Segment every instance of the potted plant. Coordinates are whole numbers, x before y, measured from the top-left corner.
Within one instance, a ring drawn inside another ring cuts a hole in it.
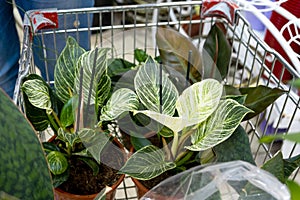
[[[57,61],[55,68],[55,74],[54,86],[48,84],[39,76],[35,74],[31,74],[24,78],[21,86],[24,100],[26,116],[32,124],[36,131],[43,131],[49,127],[53,130],[54,136],[48,142],[44,142],[43,145],[52,177],[56,196],[67,193],[76,194],[70,197],[58,197],[56,198],[81,199],[85,198],[93,199],[104,187],[109,186],[115,189],[122,182],[124,175],[117,174],[118,169],[122,166],[126,157],[123,147],[117,139],[104,127],[95,127],[99,110],[110,93],[111,82],[107,74],[108,59],[109,49],[97,49],[86,51],[80,47],[74,38],[69,37],[64,48]],[[107,194],[107,199],[113,199],[115,190]],[[113,160],[109,153],[113,153]]]
[[[127,133],[131,135],[131,141],[134,151],[124,166],[120,169],[119,173],[126,174],[134,178],[135,183],[142,179],[144,185],[149,183],[148,189],[167,177],[178,173],[194,166],[214,162],[224,162],[234,160],[244,160],[254,164],[247,135],[241,124],[243,120],[248,120],[257,115],[278,98],[284,91],[263,86],[238,88],[221,83],[228,73],[228,52],[222,52],[214,51],[214,46],[209,44],[219,45],[226,51],[227,46],[222,46],[216,43],[228,44],[222,36],[222,30],[216,25],[211,30],[204,45],[211,57],[216,59],[210,62],[201,60],[200,52],[194,46],[189,39],[170,29],[157,29],[157,43],[160,53],[159,57],[153,58],[140,50],[135,50],[135,57],[141,64],[128,73],[129,80],[123,88],[119,85],[101,111],[99,124],[107,121],[116,120],[121,121],[125,118],[130,127],[138,127],[133,129],[128,129]],[[190,55],[185,57],[178,51],[187,52],[191,51]],[[138,192],[141,197],[145,192]],[[162,63],[167,63],[169,67]]]

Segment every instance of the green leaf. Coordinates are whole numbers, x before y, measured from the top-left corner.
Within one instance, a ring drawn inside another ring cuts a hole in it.
[[[159,64],[149,56],[144,65],[140,66],[140,67],[135,77],[134,82],[135,89],[139,99],[146,108],[151,111],[160,112],[164,114],[172,116],[175,112],[175,103],[179,95],[177,90],[173,83],[169,80],[167,74],[162,70],[162,80],[160,80],[160,71]],[[160,102],[160,98],[162,98],[162,102]]]
[[[12,195],[19,199],[54,199],[51,177],[47,163],[40,141],[32,127],[24,116],[17,107],[5,93],[1,89],[0,94],[0,152],[1,163],[0,166],[0,192]]]
[[[185,148],[194,151],[202,151],[213,147],[219,144],[224,141],[231,136],[234,131],[238,126],[243,118],[247,113],[251,112],[251,110],[231,99],[221,100],[219,105],[217,109],[207,120],[200,124],[197,130],[191,137],[192,145]]]
[[[46,154],[47,153],[48,153],[52,151],[60,151],[60,148],[59,150],[58,146],[51,142],[44,142],[42,143],[43,147],[44,150]]]
[[[108,101],[106,105],[102,108],[100,119],[100,121],[108,121],[116,119],[121,115],[126,112],[132,111],[138,109],[139,105],[139,102],[136,94],[131,90],[126,88],[121,88],[123,89],[119,89],[113,93],[111,97]]]
[[[247,96],[248,95],[228,95],[224,97],[227,99],[232,99],[238,102],[238,103],[243,105],[245,103]]]
[[[66,170],[64,173],[57,175],[52,174],[52,180],[54,189],[55,188],[59,186],[63,183],[67,181],[69,177],[70,173],[69,175],[69,170]]]
[[[223,95],[227,95],[232,96],[230,95],[234,96],[238,96],[241,95],[241,91],[240,93],[239,88],[237,88],[231,85],[225,85],[223,86],[225,90],[225,94]]]
[[[109,141],[110,138],[103,132],[91,129],[85,128],[83,129],[81,129],[78,133],[78,135],[80,138],[85,147],[97,162],[100,164],[101,158],[101,153],[105,146]]]
[[[72,133],[64,131],[63,128],[59,128],[58,130],[58,134],[56,139],[58,139],[64,142],[67,142],[73,147],[75,144],[80,142],[80,140],[77,133]]]
[[[205,73],[203,77],[206,78],[214,78],[218,80],[222,80],[223,79],[227,76],[229,67],[229,63],[231,55],[231,47],[225,36],[223,32],[218,26],[219,25],[215,24],[211,28],[203,47],[204,52],[202,55],[204,59],[203,58],[205,68],[204,69]],[[210,59],[206,57],[208,53],[209,57],[210,55]]]
[[[98,84],[103,74],[107,73],[107,67],[109,63],[108,54],[108,53],[110,49],[106,48],[102,48],[100,49],[96,49],[89,51],[86,52],[81,55],[78,61],[77,72],[74,83],[75,84],[76,92],[78,95],[80,84],[80,71],[81,67],[83,69],[82,92],[84,98],[84,102],[88,104],[89,96],[90,94],[90,105],[91,105],[95,104],[96,98],[96,91],[98,88]],[[95,55],[96,57],[96,62],[95,59]]]
[[[163,126],[158,132],[158,134],[166,138],[169,137],[173,137],[174,134],[172,130],[165,126]]]
[[[238,160],[246,161],[254,165],[255,165],[255,162],[253,158],[249,142],[249,138],[243,127],[239,125],[228,139],[212,148],[213,149],[217,158],[216,162],[226,162]]]
[[[134,178],[141,180],[149,180],[158,176],[164,172],[172,169],[176,167],[175,163],[166,161],[165,158],[164,151],[155,146],[151,145],[149,145],[139,150],[132,155],[127,161],[124,166],[120,169],[119,173],[126,174]]]
[[[288,140],[293,142],[300,143],[300,133],[290,133],[286,134],[282,134],[270,135],[263,136],[260,140],[261,143],[270,143],[275,140],[281,139],[284,140]]]
[[[132,134],[130,134],[130,139],[131,143],[136,151],[144,147],[153,144],[149,141],[151,140],[149,140],[142,135],[140,134],[135,133],[134,135]]]
[[[255,112],[250,113],[245,116],[244,120],[247,120],[252,118],[262,112],[278,98],[287,91],[282,90],[278,88],[270,88],[266,86],[260,85],[256,87],[242,88],[238,89],[243,95],[247,95],[247,97],[244,105],[250,109],[254,111]]]
[[[176,106],[179,116],[183,118],[186,122],[185,127],[193,125],[198,124],[206,120],[218,107],[223,90],[223,86],[217,81],[213,79],[208,79],[198,82],[189,87],[181,94],[176,103]]]
[[[107,74],[103,74],[101,77],[97,87],[98,88],[96,92],[96,111],[101,110],[101,109],[110,95],[111,87],[111,81],[110,77]]]
[[[71,97],[66,103],[62,109],[60,117],[61,125],[65,128],[73,124],[75,120],[76,114],[75,112],[78,107],[78,95],[74,95],[76,96]]]
[[[188,70],[188,61],[191,63],[189,77],[193,82],[201,81],[202,73],[203,73],[201,55],[199,51],[189,39],[178,32],[170,28],[157,28],[156,39],[161,59],[163,64],[168,66],[181,73],[182,74],[186,75]]]
[[[164,114],[160,114],[162,113],[146,110],[137,110],[132,113],[135,115],[139,113],[141,113],[153,119],[172,130],[172,131],[177,132],[181,131],[185,126],[186,128],[187,121],[181,117],[174,117]]]
[[[284,167],[284,162],[281,151],[278,153],[265,163],[264,164],[261,168],[269,172],[274,175],[277,179],[283,183],[285,182]]]
[[[22,90],[27,96],[30,103],[34,106],[38,108],[47,110],[51,110],[51,102],[48,85],[43,81],[38,79],[33,79],[35,80],[28,80],[24,82],[22,86]]]
[[[135,64],[123,59],[119,58],[113,58],[115,59],[111,60],[109,64],[107,69],[107,73],[112,79],[116,81],[114,77],[116,77],[118,80],[119,76],[120,76],[126,72],[134,68],[135,66]]]
[[[66,102],[67,102],[72,95],[70,92],[74,93],[75,91],[74,83],[77,66],[77,63],[79,58],[85,51],[82,47],[81,48],[73,37],[68,37],[67,42],[66,40],[66,45],[59,56],[56,63],[54,73],[54,84],[55,90],[60,99],[65,103]]]
[[[23,92],[23,97],[25,108],[26,117],[27,117],[36,131],[43,131],[49,127],[49,123],[50,123],[46,110],[38,108],[34,106],[30,103],[26,94],[24,93]]]
[[[57,151],[51,151],[47,156],[48,165],[51,172],[55,175],[59,175],[65,172],[68,168],[68,161],[65,156],[61,152]]]
[[[291,196],[291,200],[299,200],[300,198],[300,185],[295,181],[290,180],[286,181],[286,184],[290,192]]]
[[[290,81],[290,84],[298,88],[300,88],[300,78],[299,78],[294,81]]]
[[[299,155],[286,159],[284,159],[284,172],[285,180],[287,180],[292,174],[300,165],[300,155]]]
[[[285,183],[293,172],[300,166],[300,155],[287,159],[283,159],[282,152],[278,152],[278,153],[265,163],[261,168],[269,172],[274,175],[277,179],[283,183]]]
[[[134,52],[134,56],[136,60],[140,63],[145,62],[149,56],[146,52],[140,49],[135,49]]]
[[[36,107],[30,103],[28,97],[24,91],[22,91],[23,98],[25,107],[26,116],[33,126],[36,131],[42,131],[49,127],[49,123],[55,132],[56,130],[54,127],[55,125],[53,121],[50,122],[51,116],[48,116],[48,115],[45,109],[43,109]],[[23,83],[29,80],[38,80],[43,82],[43,87],[48,87],[49,95],[52,107],[52,109],[58,116],[63,106],[63,104],[58,98],[52,91],[50,87],[39,75],[34,74],[30,74],[22,79]]]

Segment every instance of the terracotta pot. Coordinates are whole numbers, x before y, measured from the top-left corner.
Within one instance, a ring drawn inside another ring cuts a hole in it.
[[[146,188],[139,180],[132,178],[132,180],[134,183],[136,187],[136,188],[138,199],[142,198],[142,197],[150,190]],[[154,193],[152,193],[147,195],[147,198],[158,200],[179,200],[184,198],[182,197],[170,197],[161,195]]]
[[[55,200],[92,200],[99,194],[83,195],[78,195],[69,193],[62,190],[58,188],[55,188],[54,192],[55,198]],[[106,194],[106,200],[114,200],[117,188],[124,179],[125,175],[122,175],[115,184],[111,187],[111,191]]]
[[[54,191],[55,200],[93,200],[98,194],[99,193],[87,195],[83,195],[73,194],[66,192],[61,189],[57,188],[55,188]],[[119,179],[111,186],[111,190],[106,194],[106,200],[114,200],[115,198],[116,190],[117,188],[125,178],[125,174],[122,174]],[[124,156],[124,160],[128,159],[123,146],[115,137],[113,141],[117,144],[117,146],[121,148]],[[52,142],[55,138],[56,136],[53,136],[47,141]]]
[[[138,198],[139,199],[146,194],[146,193],[150,190],[146,188],[139,180],[132,178],[131,178],[134,183],[136,187],[136,190]]]

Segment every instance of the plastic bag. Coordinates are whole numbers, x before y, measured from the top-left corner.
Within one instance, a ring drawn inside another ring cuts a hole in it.
[[[221,199],[230,200],[240,199],[247,200],[270,200],[274,199],[286,200],[290,199],[290,193],[286,186],[269,173],[249,163],[242,161],[232,161],[213,165],[199,166],[183,172],[165,180],[148,192],[142,197],[142,200],[175,200],[179,199],[192,200],[208,200],[206,199],[215,200]]]

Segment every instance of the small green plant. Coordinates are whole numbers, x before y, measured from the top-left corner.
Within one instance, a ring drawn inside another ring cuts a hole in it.
[[[69,37],[66,44],[57,61],[55,68],[55,73],[54,88],[47,83],[39,76],[35,74],[31,74],[25,77],[21,86],[25,104],[26,115],[32,124],[36,131],[43,131],[50,127],[55,135],[54,140],[43,143],[44,150],[47,155],[47,159],[55,187],[57,187],[69,179],[69,169],[71,164],[70,160],[74,158],[83,162],[93,169],[93,173],[96,174],[100,173],[99,166],[101,162],[101,153],[112,137],[109,132],[95,126],[97,119],[98,112],[110,94],[111,82],[107,74],[107,67],[109,63],[108,55],[109,49],[97,49],[86,51],[78,45],[74,38]]]

